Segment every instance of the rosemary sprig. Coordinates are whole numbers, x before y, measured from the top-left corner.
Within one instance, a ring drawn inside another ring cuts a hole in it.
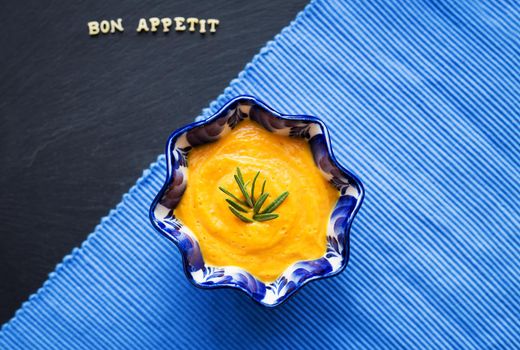
[[[254,203],[255,201],[254,192],[255,188],[255,184],[258,177],[260,173],[260,171],[258,171],[255,176],[252,183],[251,194],[251,199]]]
[[[277,214],[272,214],[268,213],[266,214],[257,214],[253,215],[253,219],[260,222],[265,221],[272,220],[277,218],[280,216]]]
[[[239,188],[243,195],[246,201],[247,205],[251,208],[253,207],[253,203],[250,197],[245,185],[239,176],[235,175],[235,179],[239,187]]]
[[[253,209],[254,214],[257,214],[261,208],[267,198],[269,194],[268,193],[264,193],[259,197],[254,206]]]
[[[244,180],[241,172],[238,166],[236,169],[237,175],[241,182],[244,183]]]
[[[226,188],[220,187],[219,188],[220,190],[234,199],[238,202],[244,205],[248,205],[245,202],[239,199],[234,195],[230,192],[225,189]]]
[[[241,212],[247,213],[248,211],[238,204],[229,199],[226,199],[226,203],[227,201],[229,205],[233,207],[237,210]]]
[[[237,210],[234,208],[230,206],[228,207],[231,211],[231,212],[241,220],[244,222],[249,223],[255,222],[254,221],[248,218],[243,215]]]
[[[278,208],[287,197],[289,194],[288,192],[284,192],[278,197],[267,207],[262,211],[262,214],[269,213],[273,212],[276,208]]]
[[[224,188],[222,187],[218,187],[221,191],[230,197],[225,199],[229,206],[230,211],[238,218],[242,221],[247,223],[251,223],[255,221],[261,222],[275,219],[279,217],[279,215],[272,212],[279,207],[288,196],[289,192],[284,192],[280,195],[261,212],[261,209],[269,195],[269,193],[265,192],[266,180],[264,179],[259,197],[255,199],[255,189],[257,180],[260,174],[260,170],[256,173],[253,179],[250,192],[246,189],[250,181],[244,182],[244,178],[240,169],[237,167],[234,178],[244,199],[241,199]],[[249,214],[252,209],[252,219],[245,215]]]

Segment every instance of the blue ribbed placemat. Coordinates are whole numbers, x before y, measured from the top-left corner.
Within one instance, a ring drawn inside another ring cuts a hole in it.
[[[193,288],[184,278],[177,249],[152,229],[147,216],[148,207],[165,176],[164,157],[158,159],[81,247],[73,251],[0,333],[0,349],[103,348],[321,348],[518,348],[520,344],[520,23],[520,6],[516,1],[466,2],[431,1],[397,2],[315,1],[294,22],[263,49],[231,85],[203,114],[207,117],[229,98],[242,93],[254,94],[282,112],[318,115],[329,123],[338,158],[365,181],[366,200],[352,228],[351,261],[341,276],[309,285],[285,305],[272,311],[258,306],[241,293],[228,290],[204,291]]]

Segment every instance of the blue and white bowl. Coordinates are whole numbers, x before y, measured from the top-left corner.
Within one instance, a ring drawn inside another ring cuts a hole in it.
[[[164,185],[152,203],[150,210],[150,220],[157,230],[177,245],[183,258],[184,269],[187,277],[197,287],[208,288],[231,287],[244,291],[255,301],[265,306],[273,307],[285,301],[305,284],[311,281],[336,275],[347,266],[349,255],[349,233],[352,222],[361,205],[364,195],[363,186],[359,179],[339,164],[333,154],[327,129],[323,122],[316,117],[285,115],[278,113],[256,98],[248,96],[240,96],[231,100],[215,114],[208,119],[190,124],[172,133],[168,140],[166,149],[167,165],[167,175]],[[309,261],[300,261],[287,268],[283,274],[274,282],[266,284],[257,279],[246,270],[232,266],[209,266],[205,264],[201,250],[194,232],[180,222],[174,215],[174,210],[180,201],[188,183],[187,168],[187,156],[193,147],[212,142],[233,131],[236,125],[246,118],[250,118],[269,131],[279,134],[306,139],[309,143],[316,164],[324,175],[341,194],[331,214],[327,232],[327,251],[321,258]]]

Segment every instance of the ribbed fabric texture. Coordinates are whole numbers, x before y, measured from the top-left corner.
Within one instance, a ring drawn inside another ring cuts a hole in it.
[[[152,229],[146,213],[165,176],[164,157],[158,159],[81,247],[73,251],[0,333],[0,349],[67,349],[248,348],[252,349],[379,348],[486,348],[509,349],[520,348],[520,4],[514,1],[464,2],[432,1],[396,2],[318,1],[311,3],[292,24],[264,48],[203,115],[208,116],[231,97],[244,93],[255,95],[283,113],[318,115],[330,125],[336,156],[365,182],[366,198],[351,231],[351,257],[349,265],[339,277],[309,284],[286,304],[272,311],[256,305],[240,292],[228,290],[205,291],[194,288],[184,279],[178,250]]]

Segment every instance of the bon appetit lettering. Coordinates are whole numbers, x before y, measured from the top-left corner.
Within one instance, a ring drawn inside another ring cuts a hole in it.
[[[186,17],[151,17],[149,18],[140,18],[135,28],[137,33],[156,33],[158,32],[167,33],[171,31],[182,32],[198,32],[202,34],[211,33],[211,34],[215,33],[220,22],[218,19],[209,18],[207,19],[192,17],[184,18]],[[87,22],[88,32],[90,36],[94,36],[119,33],[124,32],[124,26],[122,17],[115,19],[106,19],[99,21],[91,21]]]

